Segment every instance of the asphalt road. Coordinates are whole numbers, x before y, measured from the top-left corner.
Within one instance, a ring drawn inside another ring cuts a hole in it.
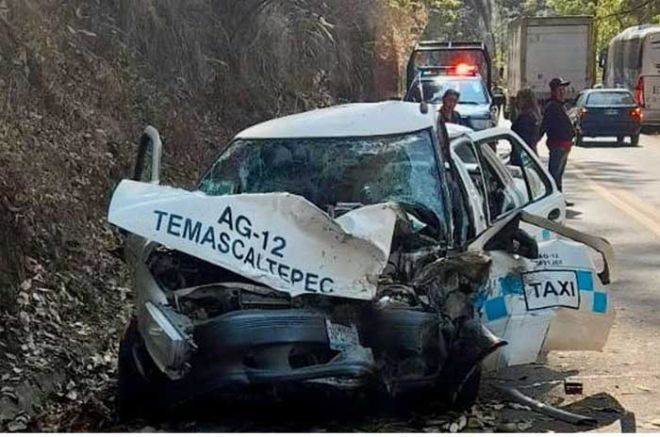
[[[548,358],[548,367],[559,375],[577,374],[584,385],[584,397],[606,392],[626,409],[635,413],[638,431],[660,431],[660,135],[643,135],[638,147],[618,147],[612,143],[600,140],[587,143],[571,152],[564,188],[568,200],[576,204],[568,210],[568,224],[578,229],[607,238],[614,246],[617,261],[613,284],[609,287],[611,299],[617,314],[605,351],[598,353],[573,352],[551,353]],[[553,390],[558,401],[573,402],[575,396],[564,396],[562,386],[555,386]],[[542,156],[547,153],[544,143],[538,144]]]

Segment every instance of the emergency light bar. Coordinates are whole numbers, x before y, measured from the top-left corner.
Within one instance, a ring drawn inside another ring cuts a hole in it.
[[[477,41],[419,41],[411,53],[406,69],[406,89],[410,87],[420,71],[420,67],[435,67],[438,74],[468,75],[479,76],[484,79],[488,88],[492,87],[492,80],[491,61],[487,44]],[[476,71],[472,72],[464,67],[455,68],[447,67],[447,64],[456,65],[463,64],[476,65]],[[433,72],[426,70],[425,75],[429,76]]]
[[[428,66],[417,66],[416,68],[420,73],[422,77],[436,76],[439,75],[464,76],[478,76],[478,66],[464,63],[460,63],[456,65]]]

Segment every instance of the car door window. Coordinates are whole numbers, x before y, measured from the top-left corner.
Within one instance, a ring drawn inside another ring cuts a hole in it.
[[[133,175],[133,179],[138,181],[145,182],[149,182],[152,180],[153,172],[153,167],[152,163],[153,159],[153,149],[145,145],[140,145],[136,159]]]
[[[524,199],[521,191],[515,184],[515,180],[500,161],[490,145],[485,142],[479,144],[478,147],[481,169],[484,181],[489,215],[491,222],[495,221],[500,217],[524,204]]]
[[[454,145],[453,150],[462,164],[467,170],[470,178],[480,195],[480,201],[483,211],[483,216],[488,218],[491,223],[508,212],[524,204],[524,185],[522,190],[516,188],[515,181],[500,161],[490,145],[486,142],[475,145],[467,140]]]
[[[132,179],[138,181],[145,182],[158,183],[160,175],[160,163],[162,151],[162,143],[158,131],[150,126],[145,129],[140,141],[133,171]]]
[[[551,184],[545,173],[536,160],[532,156],[532,151],[525,147],[515,138],[511,136],[505,136],[497,139],[497,144],[498,156],[507,168],[515,182],[516,188],[523,193],[525,205],[539,200],[547,196],[551,191]]]
[[[453,145],[453,151],[461,162],[462,166],[467,172],[474,186],[477,190],[480,198],[479,202],[482,207],[483,217],[488,217],[488,206],[486,198],[486,191],[484,179],[482,175],[481,166],[472,142],[465,140],[460,140],[457,144]]]
[[[550,192],[551,185],[544,172],[537,162],[530,155],[531,152],[519,146],[519,153],[520,161],[519,166],[522,170],[524,176],[530,203],[541,199],[547,196]]]
[[[462,247],[467,241],[473,237],[475,233],[474,229],[473,220],[468,210],[468,205],[467,196],[465,192],[465,186],[462,186],[459,172],[455,166],[451,166],[450,171],[447,172],[447,180],[451,201],[454,230],[453,235],[454,247]]]

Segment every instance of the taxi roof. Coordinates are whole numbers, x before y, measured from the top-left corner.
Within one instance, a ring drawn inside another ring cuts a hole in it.
[[[376,103],[353,103],[334,106],[305,112],[274,119],[250,127],[237,134],[235,138],[249,139],[282,138],[319,138],[375,136],[411,132],[433,127],[436,120],[434,112],[430,107],[427,114],[421,113],[419,103],[396,101],[385,101]]]

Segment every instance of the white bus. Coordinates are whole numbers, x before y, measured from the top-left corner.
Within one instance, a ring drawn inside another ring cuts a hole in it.
[[[625,87],[634,93],[637,103],[642,109],[642,125],[660,127],[660,25],[642,25],[628,28],[612,39],[609,45],[606,59],[604,63],[605,71],[605,87]]]

